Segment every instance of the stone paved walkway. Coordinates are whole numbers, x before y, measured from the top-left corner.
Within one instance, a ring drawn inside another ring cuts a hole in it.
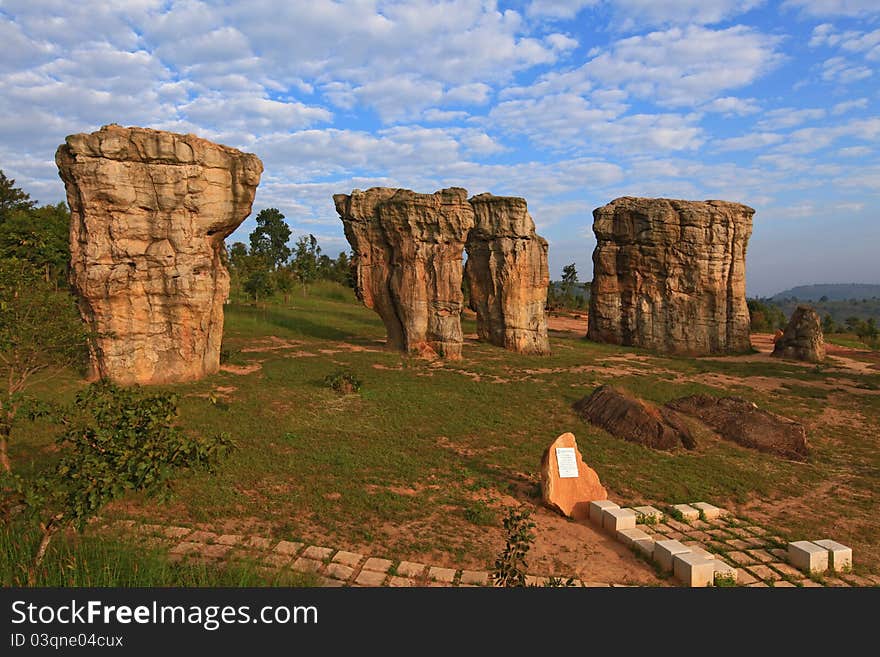
[[[250,535],[224,534],[178,526],[142,524],[127,520],[113,523],[113,527],[129,532],[134,531],[156,544],[169,547],[169,555],[174,560],[189,559],[206,562],[232,561],[242,559],[256,561],[275,571],[287,570],[315,574],[321,586],[456,587],[492,586],[490,572],[481,570],[456,569],[362,554],[341,549]],[[697,520],[682,522],[668,518],[662,524],[637,526],[657,540],[674,539],[690,547],[703,548],[737,569],[737,586],[762,587],[880,586],[880,576],[835,573],[831,576],[811,580],[786,562],[786,542],[780,537],[771,535],[762,527],[728,516],[707,521]],[[576,580],[574,585],[589,587],[632,586],[620,583]],[[550,579],[545,575],[530,575],[528,584],[543,585]],[[678,583],[670,577],[669,583]]]

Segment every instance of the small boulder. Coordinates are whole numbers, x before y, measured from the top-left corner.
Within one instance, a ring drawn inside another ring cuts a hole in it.
[[[584,462],[576,443],[575,436],[571,433],[563,433],[544,452],[541,464],[541,485],[543,502],[547,506],[575,520],[583,520],[589,518],[589,505],[591,501],[607,499],[607,491],[602,485],[596,472]],[[574,449],[574,460],[565,457],[571,455],[570,449]],[[561,469],[558,454],[564,456]],[[577,476],[571,476],[576,465]],[[561,453],[557,452],[557,448],[563,449]]]
[[[781,337],[776,340],[772,356],[818,363],[824,361],[826,353],[821,320],[818,314],[811,306],[799,305],[795,310]]]
[[[580,418],[600,427],[616,437],[655,449],[670,450],[680,446],[690,449],[696,448],[696,442],[687,424],[670,409],[657,406],[634,397],[620,389],[604,385],[599,387],[589,396],[581,399],[572,406]]]

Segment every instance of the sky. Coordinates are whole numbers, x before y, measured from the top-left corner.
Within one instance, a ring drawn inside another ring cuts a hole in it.
[[[186,0],[0,0],[0,169],[43,204],[65,200],[53,153],[67,135],[117,123],[195,134],[258,155],[266,166],[251,215],[226,242],[246,241],[260,208],[279,207],[296,236],[312,233],[330,256],[348,249],[331,195],[374,186],[401,187],[427,193],[450,186],[525,198],[539,233],[548,239],[551,278],[560,278],[562,267],[575,262],[581,281],[592,279],[592,210],[622,195],[743,202],[757,210],[747,257],[748,296],[768,296],[800,283],[880,283],[880,8],[878,0],[349,0],[232,1]]]

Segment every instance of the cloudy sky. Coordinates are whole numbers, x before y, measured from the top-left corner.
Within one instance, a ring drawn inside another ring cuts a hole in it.
[[[296,235],[312,232],[330,255],[348,249],[330,195],[380,184],[426,192],[449,186],[525,197],[539,230],[550,242],[551,275],[557,279],[564,265],[575,261],[581,280],[591,279],[592,209],[623,195],[735,200],[757,208],[747,267],[749,295],[768,295],[797,284],[816,282],[880,282],[880,2],[876,0],[307,0],[127,0],[0,0],[0,168],[41,203],[64,200],[53,153],[67,134],[92,131],[110,122],[192,133],[260,155],[266,168],[254,208],[280,207]],[[245,241],[254,224],[253,214],[231,238]]]

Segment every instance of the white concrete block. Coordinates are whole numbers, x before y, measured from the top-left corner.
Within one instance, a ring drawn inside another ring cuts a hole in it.
[[[704,549],[703,547],[695,545],[685,546],[689,547],[692,553],[702,556],[708,559],[715,559],[715,555],[712,553]]]
[[[673,560],[675,577],[688,586],[693,587],[706,587],[714,584],[715,570],[715,560],[693,552],[675,554]]]
[[[788,544],[788,561],[795,567],[807,573],[823,573],[828,569],[829,554],[827,549],[808,541],[796,541]]]
[[[691,552],[691,548],[686,546],[675,540],[662,540],[654,542],[653,558],[663,571],[673,571],[673,559],[675,555],[689,553]]]
[[[829,558],[829,567],[836,572],[851,570],[852,566],[852,549],[844,545],[828,539],[813,541],[817,545],[827,550]]]
[[[677,504],[672,507],[680,513],[684,520],[690,521],[699,519],[699,511],[691,506],[687,504]]]
[[[722,579],[736,583],[737,579],[737,569],[723,561],[715,558],[715,567],[714,576],[715,580]]]
[[[636,539],[633,544],[636,549],[646,557],[650,559],[653,558],[653,554],[655,541],[651,537],[646,539]]]
[[[636,527],[632,528],[626,528],[617,531],[617,540],[629,547],[634,547],[634,542],[637,540],[649,540],[653,541],[650,536],[642,530]]]
[[[604,529],[614,534],[622,529],[630,529],[635,528],[636,520],[636,513],[632,509],[626,508],[607,509],[607,508],[603,510],[602,525]]]
[[[693,503],[690,506],[702,512],[706,520],[716,519],[722,515],[723,510],[711,504],[703,502],[699,502]]]
[[[638,506],[633,509],[637,514],[638,518],[637,521],[641,523],[652,524],[661,523],[663,520],[663,513],[659,510],[652,506]]]
[[[597,524],[601,527],[603,521],[602,514],[605,509],[620,508],[617,504],[608,500],[597,500],[595,501],[591,501],[589,505],[589,516],[592,523]]]

